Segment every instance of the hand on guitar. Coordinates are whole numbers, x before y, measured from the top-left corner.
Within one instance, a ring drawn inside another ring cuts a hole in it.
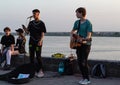
[[[76,42],[81,43],[83,42],[83,38],[76,34],[72,34],[72,40],[76,40]]]
[[[87,39],[89,38],[84,38],[76,34],[72,34],[72,36],[73,40],[77,40],[77,42],[82,44],[83,43],[84,44],[88,42],[86,41],[91,41],[91,38]]]
[[[71,35],[70,44],[70,48],[73,49],[77,49],[77,47],[80,47],[82,42],[82,38],[79,38],[81,37],[75,34],[73,34]]]
[[[82,44],[86,44],[88,41],[92,41],[92,39],[90,38],[84,38],[74,33],[74,31],[71,31],[71,35],[70,44],[70,48],[73,49],[77,49],[78,46],[79,48]]]

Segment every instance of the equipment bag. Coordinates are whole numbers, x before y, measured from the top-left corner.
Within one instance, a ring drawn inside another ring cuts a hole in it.
[[[0,76],[0,80],[6,81],[13,84],[22,84],[27,83],[34,77],[36,69],[36,66],[34,64],[28,63],[30,64],[25,64],[18,67],[12,71],[8,73],[1,75]]]
[[[73,75],[74,73],[75,68],[74,70],[75,66],[75,60],[65,59],[65,61],[64,62],[60,62],[58,68],[58,73],[62,75]]]
[[[91,76],[95,78],[106,78],[106,66],[103,64],[98,64],[94,65],[94,66],[91,72]]]

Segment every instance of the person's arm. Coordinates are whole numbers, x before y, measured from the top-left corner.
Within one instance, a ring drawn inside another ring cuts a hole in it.
[[[41,28],[42,33],[41,31],[41,37],[38,43],[39,46],[42,46],[43,41],[45,33],[46,33],[46,27],[43,21],[42,24],[42,28],[41,26],[42,30]]]
[[[75,21],[73,28],[71,32],[71,34],[76,34],[76,33],[78,29],[78,25],[79,21],[77,21],[79,20]]]
[[[26,38],[24,37],[21,45],[24,46],[26,42]]]
[[[17,48],[18,44],[18,38],[16,41],[16,45],[15,45]]]
[[[2,45],[1,48],[1,53],[3,53],[4,45]]]
[[[42,44],[44,37],[45,33],[43,31],[41,37],[41,38],[39,42],[38,43],[39,46],[42,46]]]
[[[12,34],[11,37],[11,43],[10,48],[11,46],[11,51],[14,51],[15,42],[15,38]]]
[[[14,51],[14,44],[12,44],[11,47],[11,51]]]
[[[93,32],[92,29],[92,25],[90,21],[88,19],[87,22],[87,37],[86,37],[84,42],[83,40],[83,43],[87,43],[87,41],[91,41],[92,33]]]
[[[74,34],[78,31],[73,29],[71,32],[71,34]]]
[[[92,32],[88,32],[87,35],[86,39],[90,39],[92,35]]]
[[[92,25],[90,21],[88,21],[87,26],[88,27],[87,30],[87,35],[86,39],[89,40],[90,40],[92,36],[92,31],[93,33],[92,29]]]
[[[91,41],[92,33],[93,32],[89,32],[88,31],[87,36],[86,38],[83,38],[83,43],[87,43],[87,41]]]
[[[2,37],[1,40],[1,46],[2,44],[1,49],[1,53],[3,53],[4,47],[4,40],[5,42],[4,37]]]

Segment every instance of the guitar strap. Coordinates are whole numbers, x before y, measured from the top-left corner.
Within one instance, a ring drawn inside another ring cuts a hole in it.
[[[79,20],[78,27],[77,34],[79,34],[80,28],[81,20]]]

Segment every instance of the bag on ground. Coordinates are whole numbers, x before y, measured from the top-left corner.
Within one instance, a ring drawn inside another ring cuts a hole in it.
[[[75,71],[75,60],[73,59],[74,60],[68,59],[66,59],[65,62],[65,74],[68,75],[73,75]]]
[[[13,84],[22,84],[27,83],[34,77],[36,69],[34,64],[28,63],[30,64],[25,64],[18,67],[12,71],[8,73],[1,75],[0,76],[0,80],[6,81]]]
[[[91,76],[95,78],[106,78],[106,68],[104,64],[98,64],[94,65],[94,66],[91,72]]]
[[[64,62],[60,62],[58,68],[58,73],[62,75],[65,73],[65,66]]]
[[[58,69],[58,73],[62,75],[73,75],[74,73],[75,68],[74,70],[75,66],[75,60],[65,59],[65,61],[64,62],[60,62],[59,65]]]

